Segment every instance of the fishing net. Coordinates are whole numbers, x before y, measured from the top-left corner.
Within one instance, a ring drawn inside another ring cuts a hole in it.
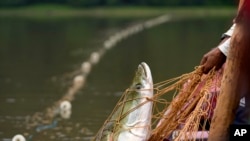
[[[202,73],[201,67],[197,67],[193,72],[186,74],[180,76],[169,80],[154,84],[155,93],[153,98],[154,102],[154,111],[152,128],[153,128],[151,136],[148,141],[178,140],[176,141],[183,140],[181,141],[189,140],[187,141],[196,140],[203,140],[207,139],[210,122],[212,118],[214,109],[216,104],[217,95],[219,94],[220,83],[222,78],[222,70],[216,71],[212,70],[206,75]],[[166,98],[167,95],[173,96],[170,98]]]
[[[154,89],[154,93],[153,97],[122,114],[117,115],[117,111],[124,108],[127,102],[134,100],[135,99],[126,99],[129,91],[127,90],[125,91],[115,107],[113,111],[97,134],[94,140],[101,140],[102,137],[106,135],[108,130],[114,133],[112,136],[114,136],[121,127],[121,120],[125,117],[130,113],[134,111],[148,102],[153,102],[152,117],[152,123],[146,127],[138,127],[141,128],[149,128],[149,135],[144,135],[149,137],[148,141],[172,141],[174,140],[179,141],[183,141],[187,140],[190,141],[203,140],[207,139],[209,131],[209,127],[213,114],[214,109],[216,104],[217,94],[218,96],[220,88],[220,84],[222,77],[222,69],[216,72],[213,68],[208,74],[203,74],[200,66],[198,66],[192,72],[170,79],[157,83],[153,85]],[[133,128],[139,128],[137,127],[130,127]]]

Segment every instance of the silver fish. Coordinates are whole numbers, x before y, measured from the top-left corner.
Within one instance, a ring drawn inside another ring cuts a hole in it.
[[[153,97],[153,81],[150,68],[144,61],[138,67],[131,85],[122,96],[111,114],[97,134],[94,141],[146,141],[149,137],[151,130],[151,121],[153,101],[149,100]]]

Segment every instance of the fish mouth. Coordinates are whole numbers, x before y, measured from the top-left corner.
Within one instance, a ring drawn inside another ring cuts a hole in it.
[[[149,66],[144,62],[142,62],[139,66],[143,71],[144,74],[149,81],[151,78],[151,72]]]

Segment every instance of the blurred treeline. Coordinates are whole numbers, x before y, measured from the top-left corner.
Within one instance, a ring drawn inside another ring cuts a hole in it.
[[[122,6],[126,5],[133,6],[229,6],[234,5],[238,2],[235,0],[0,0],[0,6],[3,7],[21,6],[37,4],[46,4],[50,3],[55,4],[62,4],[66,5],[83,7],[98,6]]]

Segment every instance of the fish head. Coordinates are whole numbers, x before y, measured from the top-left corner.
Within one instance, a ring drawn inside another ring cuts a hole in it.
[[[149,67],[145,62],[141,62],[143,63],[139,64],[137,70],[136,70],[134,78],[130,87],[132,89],[137,90],[135,91],[139,90],[148,89],[152,89],[153,85],[153,81],[150,68]]]

